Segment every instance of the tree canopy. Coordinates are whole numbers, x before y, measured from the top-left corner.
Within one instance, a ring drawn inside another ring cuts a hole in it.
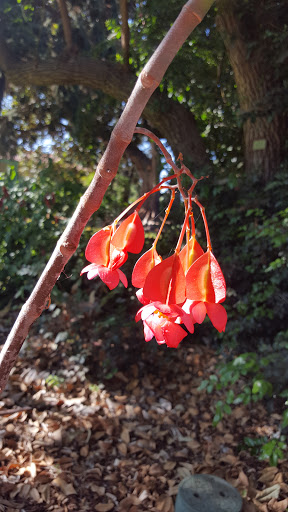
[[[30,143],[42,134],[50,134],[54,139],[68,133],[76,150],[92,165],[109,137],[109,133],[132,89],[136,77],[151,54],[161,40],[182,6],[179,0],[171,2],[168,10],[166,2],[96,2],[47,2],[44,6],[28,0],[4,0],[1,5],[0,17],[3,28],[0,49],[0,68],[6,84],[6,92],[13,97],[13,108],[3,112],[1,122],[1,152],[13,154],[17,148],[17,141]],[[255,172],[267,180],[284,159],[285,145],[285,121],[287,114],[287,101],[285,93],[287,58],[285,51],[287,20],[285,16],[285,2],[226,2],[222,0],[216,4],[177,55],[143,113],[141,122],[167,141],[176,156],[181,151],[188,162],[200,168],[216,159],[227,169]],[[121,4],[126,8],[121,15]]]

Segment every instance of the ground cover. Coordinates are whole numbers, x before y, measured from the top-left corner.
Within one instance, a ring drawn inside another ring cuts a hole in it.
[[[101,340],[94,339],[84,323],[76,335],[77,314],[73,319],[63,306],[60,316],[53,320],[50,314],[34,329],[19,358],[8,385],[0,400],[0,462],[0,510],[10,512],[22,510],[26,512],[65,511],[152,511],[173,512],[179,482],[191,473],[208,473],[224,478],[238,489],[244,498],[243,512],[282,512],[288,507],[288,462],[280,461],[277,468],[269,466],[269,461],[259,461],[243,443],[244,437],[271,436],[277,432],[281,416],[276,412],[268,414],[263,403],[235,406],[231,415],[224,418],[216,427],[212,426],[215,402],[221,399],[222,390],[209,395],[198,389],[202,380],[215,372],[215,368],[221,357],[211,348],[184,341],[177,350],[154,346],[136,338],[134,344],[122,349],[133,351],[132,357],[104,377],[103,368],[105,364],[106,353],[101,346]],[[74,347],[81,342],[81,351],[77,354]]]

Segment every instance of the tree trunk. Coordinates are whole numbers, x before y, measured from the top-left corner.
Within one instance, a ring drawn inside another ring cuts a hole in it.
[[[276,59],[270,58],[271,46],[265,38],[265,32],[281,23],[279,12],[269,11],[263,0],[252,1],[245,4],[234,0],[220,0],[219,5],[219,12],[217,18],[217,25],[224,41],[235,77],[238,94],[243,125],[245,168],[248,174],[257,173],[266,181],[273,177],[284,157],[285,137],[285,117],[278,107],[271,103],[271,98],[277,97],[276,91],[284,92],[282,78],[275,73],[274,63]],[[270,19],[273,14],[275,19]]]

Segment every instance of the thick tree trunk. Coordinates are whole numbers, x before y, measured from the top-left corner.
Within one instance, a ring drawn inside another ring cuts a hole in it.
[[[243,123],[245,166],[247,173],[257,173],[266,181],[272,177],[283,159],[285,142],[285,116],[272,106],[270,99],[275,95],[275,91],[282,89],[281,78],[276,76],[263,35],[265,30],[268,30],[272,21],[267,15],[267,9],[263,0],[251,1],[249,5],[233,0],[219,0],[219,12],[217,18],[217,25],[224,41],[235,77]],[[272,22],[279,23],[279,19]]]

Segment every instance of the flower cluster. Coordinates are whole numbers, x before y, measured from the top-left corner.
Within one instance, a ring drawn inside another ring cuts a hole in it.
[[[85,255],[90,264],[83,269],[81,275],[86,272],[89,279],[99,276],[111,291],[121,282],[127,287],[128,283],[125,275],[120,269],[127,259],[129,252],[137,254],[144,248],[144,230],[138,212],[144,201],[148,196],[164,187],[171,190],[171,199],[161,226],[151,248],[140,257],[136,263],[132,275],[132,285],[139,289],[136,294],[142,306],[136,315],[136,321],[143,320],[145,341],[150,341],[154,336],[158,344],[165,344],[169,347],[177,347],[184,337],[193,332],[195,323],[201,324],[207,315],[218,332],[225,332],[227,315],[222,303],[226,296],[226,286],[222,271],[212,251],[207,221],[204,208],[192,194],[197,180],[183,164],[180,169],[174,165],[175,175],[165,178],[155,187],[128,207],[113,223],[94,234],[88,243]],[[175,195],[175,188],[179,189],[182,195],[185,208],[185,217],[176,248],[173,255],[163,260],[157,251],[157,243],[170,211]],[[200,209],[206,230],[207,248],[205,252],[196,239],[194,219],[192,206],[194,202]],[[186,195],[181,187],[180,176],[184,171],[192,180],[192,184]],[[177,178],[177,186],[167,185],[167,181]],[[136,206],[132,214],[124,218]],[[184,331],[182,324],[186,327]]]

